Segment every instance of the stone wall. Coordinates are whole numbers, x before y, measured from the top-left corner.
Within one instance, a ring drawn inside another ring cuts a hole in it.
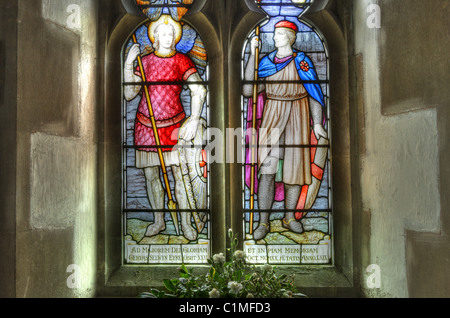
[[[97,10],[96,1],[78,0],[44,0],[28,1],[18,1],[17,48],[17,152],[16,175],[16,297],[50,297],[93,296],[95,291],[96,257],[96,161],[96,42],[96,32]]]
[[[444,128],[449,119],[447,110],[449,94],[445,87],[450,79],[448,58],[449,42],[448,2],[444,1],[383,1],[359,1],[354,4],[355,53],[362,59],[361,96],[364,131],[364,151],[360,154],[362,207],[370,232],[362,234],[366,242],[362,265],[377,264],[381,273],[380,288],[374,288],[362,280],[363,292],[366,296],[389,297],[449,296],[449,262],[448,239],[445,234],[449,224],[444,217],[449,205],[443,199],[449,187],[443,184],[448,178],[447,168],[443,168],[442,159],[449,155],[445,147],[448,128]],[[378,6],[381,22],[378,28],[371,23],[377,8],[373,4]]]
[[[1,164],[0,169],[0,253],[1,257],[0,276],[0,297],[15,297],[15,267],[16,259],[15,252],[16,248],[15,239],[16,230],[15,213],[16,200],[15,196],[16,192],[16,188],[15,171],[17,154],[16,141],[16,117],[17,112],[16,108],[17,74],[16,70],[17,60],[16,54],[17,42],[17,2],[2,1],[0,4],[0,160]]]

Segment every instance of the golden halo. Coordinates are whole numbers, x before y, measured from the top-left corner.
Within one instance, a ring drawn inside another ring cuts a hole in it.
[[[172,25],[175,31],[175,41],[176,45],[181,39],[182,33],[182,28],[180,23],[172,19],[170,15],[162,15],[159,19],[149,24],[148,33],[150,41],[153,43],[155,42],[154,34],[155,30],[159,25],[164,24],[168,24]]]

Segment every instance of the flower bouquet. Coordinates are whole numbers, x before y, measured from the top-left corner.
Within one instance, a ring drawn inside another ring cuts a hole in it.
[[[237,249],[238,240],[230,229],[228,233],[231,242],[229,250],[229,261],[222,253],[213,255],[208,261],[210,268],[206,274],[195,275],[192,269],[188,269],[184,264],[179,268],[180,277],[172,279],[164,279],[163,282],[167,291],[163,291],[155,289],[139,294],[139,298],[254,298],[279,298],[306,297],[304,294],[298,293],[294,284],[294,275],[276,274],[276,268],[268,264],[260,266],[250,265],[246,263],[246,256],[243,251]]]

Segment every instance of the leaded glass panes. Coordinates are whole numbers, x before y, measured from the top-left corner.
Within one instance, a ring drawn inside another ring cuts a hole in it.
[[[192,6],[195,0],[135,0],[136,4],[141,10],[149,19],[154,20],[158,19],[162,14],[169,14],[175,21],[180,21]]]
[[[206,263],[210,253],[210,239],[208,167],[203,134],[208,126],[208,66],[206,52],[201,38],[194,28],[181,20],[183,13],[177,10],[188,6],[162,6],[166,1],[149,1],[161,6],[148,7],[148,1],[136,1],[149,19],[137,28],[125,43],[123,54],[123,200],[123,258],[125,264],[195,264]],[[180,1],[187,5],[194,1]]]
[[[242,65],[243,73],[242,121],[245,131],[246,153],[243,167],[244,235],[244,248],[250,263],[292,264],[332,264],[332,221],[329,120],[328,111],[328,57],[325,44],[318,32],[311,26],[298,18],[308,1],[275,0],[257,1],[268,16],[267,20],[250,33],[243,51]]]

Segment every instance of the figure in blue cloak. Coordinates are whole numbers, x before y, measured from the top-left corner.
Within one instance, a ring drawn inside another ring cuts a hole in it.
[[[286,212],[282,221],[284,227],[295,233],[302,233],[304,229],[300,219],[302,215],[294,211],[301,206],[300,200],[305,200],[308,186],[312,184],[311,159],[311,148],[305,147],[311,144],[311,128],[317,140],[321,138],[327,138],[327,133],[324,127],[325,117],[325,105],[323,92],[317,81],[317,75],[311,59],[304,53],[293,49],[298,29],[296,25],[289,21],[280,21],[275,25],[274,40],[276,50],[261,59],[258,66],[258,79],[264,82],[257,84],[245,84],[243,88],[243,95],[249,98],[249,104],[253,103],[254,85],[257,85],[257,106],[255,115],[250,106],[247,115],[247,128],[255,128],[258,138],[257,161],[257,172],[253,181],[255,185],[255,190],[258,194],[258,209],[271,210],[274,201],[284,201]],[[244,78],[248,81],[254,80],[255,66],[255,53],[260,44],[259,37],[254,37],[251,41],[251,55],[245,69]],[[253,234],[255,240],[263,239],[270,231],[270,212],[261,212],[258,225]],[[247,161],[246,182],[248,186],[252,181],[249,172],[250,166],[250,149],[247,154]],[[252,117],[256,115],[256,127],[252,127]]]

